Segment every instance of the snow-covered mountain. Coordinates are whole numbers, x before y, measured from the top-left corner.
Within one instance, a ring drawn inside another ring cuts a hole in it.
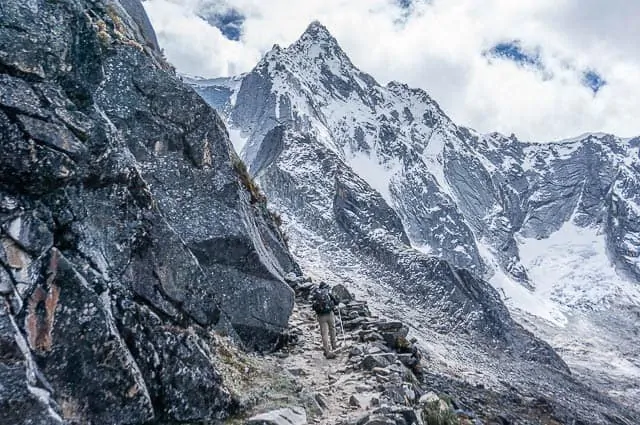
[[[547,338],[576,367],[588,375],[590,366],[580,362],[595,352],[612,354],[596,361],[603,367],[617,360],[607,372],[631,381],[640,375],[639,348],[621,347],[622,340],[637,337],[636,319],[612,322],[611,317],[640,315],[640,138],[624,139],[604,134],[587,134],[571,140],[546,143],[526,143],[497,133],[485,134],[454,124],[426,92],[395,82],[383,86],[353,65],[326,28],[314,21],[297,42],[285,49],[275,45],[250,73],[229,79],[187,79],[208,102],[225,115],[232,141],[274,207],[282,215],[293,252],[306,270],[329,280],[350,282],[355,289],[400,294],[416,306],[429,326],[443,332],[472,332],[483,336],[496,347],[515,341],[529,341],[496,298],[500,297],[524,325]],[[575,323],[589,322],[582,331],[610,333],[606,343],[586,349],[580,344],[564,344],[577,333]],[[524,345],[514,351],[544,358],[548,353],[541,347]],[[640,397],[638,389],[627,383],[615,390],[620,397]],[[490,282],[497,291],[490,290],[483,280]]]

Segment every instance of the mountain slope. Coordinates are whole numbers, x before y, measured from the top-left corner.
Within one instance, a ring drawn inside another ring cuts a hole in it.
[[[393,82],[384,87],[354,66],[325,27],[316,22],[290,48],[273,47],[250,73],[228,82],[190,81],[200,93],[224,85],[229,95],[207,99],[226,116],[234,144],[275,207],[282,214],[293,251],[303,268],[335,281],[346,280],[365,291],[376,288],[379,298],[400,293],[418,307],[426,324],[443,332],[473,332],[480,341],[523,341],[523,336],[499,304],[498,296],[477,278],[488,279],[522,322],[545,335],[563,336],[574,321],[591,320],[591,313],[614,316],[619,311],[638,312],[640,303],[638,211],[639,175],[638,139],[627,140],[600,134],[585,135],[574,140],[552,143],[526,143],[497,134],[482,135],[453,123],[425,92]],[[631,377],[640,369],[637,353],[629,353],[617,344],[594,349],[614,350],[631,362]],[[633,328],[614,329],[613,340],[621,342],[633,335]],[[638,397],[631,390],[622,397]]]

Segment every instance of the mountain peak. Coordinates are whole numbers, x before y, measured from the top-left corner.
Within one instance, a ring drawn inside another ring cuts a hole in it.
[[[334,38],[325,26],[318,20],[313,20],[308,26],[300,38],[309,38],[313,39],[317,41],[328,40],[335,40]]]
[[[311,49],[317,52],[320,50],[327,52],[332,51],[343,54],[337,41],[325,26],[315,19],[309,25],[296,42],[291,46],[298,50],[307,50]]]

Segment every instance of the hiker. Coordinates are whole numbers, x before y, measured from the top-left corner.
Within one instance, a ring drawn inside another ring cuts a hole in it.
[[[324,353],[325,357],[329,359],[337,357],[333,351],[337,348],[337,343],[335,323],[334,309],[338,304],[337,300],[331,293],[331,289],[326,282],[321,282],[319,286],[312,293],[312,309],[316,312],[321,334]]]

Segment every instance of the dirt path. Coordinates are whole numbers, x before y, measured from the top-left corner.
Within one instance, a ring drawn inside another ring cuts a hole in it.
[[[322,409],[321,414],[308,417],[310,422],[320,424],[333,424],[353,417],[362,416],[370,405],[370,399],[377,395],[372,391],[377,383],[374,377],[364,375],[363,371],[357,369],[355,364],[349,361],[349,352],[357,343],[358,335],[354,332],[345,332],[344,335],[338,330],[339,347],[336,351],[337,357],[333,359],[326,359],[323,352],[318,324],[314,313],[308,305],[298,303],[295,308],[290,321],[291,330],[299,336],[299,343],[293,347],[286,357],[276,356],[272,358],[274,364],[296,376],[302,385],[316,395],[318,403]],[[356,394],[361,401],[361,407],[355,406],[349,404],[351,396]]]
[[[227,384],[240,401],[243,415],[227,420],[228,424],[244,424],[246,419],[253,415],[284,408],[302,407],[306,414],[306,424],[422,424],[421,417],[427,404],[431,404],[436,413],[452,414],[453,410],[449,402],[432,393],[426,393],[421,387],[416,374],[420,375],[420,350],[406,339],[408,328],[400,322],[390,322],[371,315],[366,302],[349,299],[340,310],[344,325],[344,333],[337,323],[339,346],[334,359],[325,359],[317,319],[303,292],[297,298],[289,323],[292,342],[280,351],[266,355],[247,355],[231,345],[222,342],[218,348],[218,358],[222,360],[221,369]],[[298,425],[303,424],[284,420],[277,424]],[[344,292],[344,296],[351,298],[351,294]]]

